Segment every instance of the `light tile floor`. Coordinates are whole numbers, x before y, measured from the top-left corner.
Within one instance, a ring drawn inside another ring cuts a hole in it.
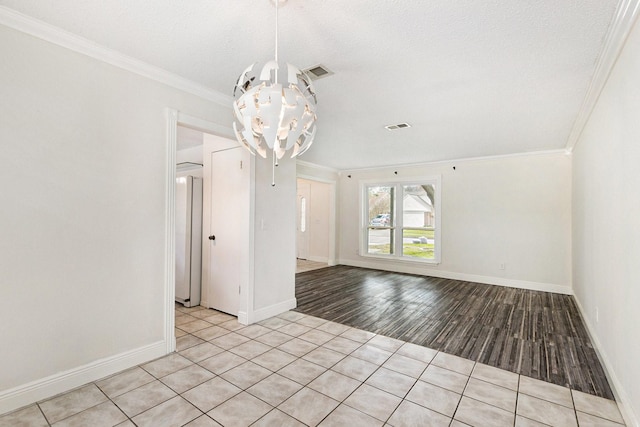
[[[517,426],[617,426],[625,425],[615,402],[540,381],[409,343],[359,330],[295,312],[288,312],[248,327],[241,325],[231,316],[201,307],[185,308],[176,304],[177,352],[0,417],[0,426],[180,426],[199,427],[228,426],[452,426]]]

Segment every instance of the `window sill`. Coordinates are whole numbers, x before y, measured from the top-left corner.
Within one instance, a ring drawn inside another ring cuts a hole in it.
[[[361,251],[359,255],[364,258],[369,258],[373,259],[382,260],[395,263],[411,264],[415,265],[417,264],[432,265],[439,265],[441,262],[435,259],[425,259],[415,258],[401,257],[390,255],[379,255],[364,253]]]

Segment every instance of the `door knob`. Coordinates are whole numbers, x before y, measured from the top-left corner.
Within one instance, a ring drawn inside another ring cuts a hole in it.
[[[215,235],[210,235],[208,238],[208,239],[213,241],[214,239],[215,241]]]

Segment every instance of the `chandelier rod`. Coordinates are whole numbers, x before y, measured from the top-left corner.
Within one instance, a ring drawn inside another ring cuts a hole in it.
[[[275,0],[276,17],[275,34],[275,60],[276,64],[275,73],[275,78],[274,83],[277,84],[278,80],[278,44],[279,22],[278,16],[279,6],[280,0]],[[275,169],[278,165],[278,160],[276,154],[275,144],[272,153],[272,186],[275,187]]]
[[[278,16],[278,8],[280,0],[276,0],[275,2],[276,14],[275,36],[275,58],[276,64],[278,61],[278,21],[279,23]],[[277,74],[277,67],[276,69],[276,76]],[[276,80],[277,82],[277,77]]]

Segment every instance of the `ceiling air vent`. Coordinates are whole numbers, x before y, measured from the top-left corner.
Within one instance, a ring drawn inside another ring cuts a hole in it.
[[[391,131],[394,130],[402,129],[412,127],[407,123],[401,123],[397,124],[389,125],[385,126],[386,129]]]
[[[317,65],[304,70],[302,70],[310,76],[312,80],[317,80],[328,76],[333,74],[335,74],[323,65]]]

